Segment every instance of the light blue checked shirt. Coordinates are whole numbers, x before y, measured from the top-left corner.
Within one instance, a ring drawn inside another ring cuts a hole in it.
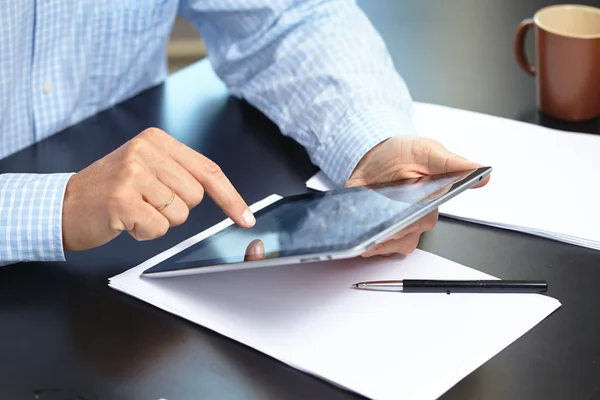
[[[284,133],[305,146],[313,162],[339,185],[346,181],[357,163],[368,150],[385,139],[398,134],[413,134],[409,113],[411,99],[403,81],[395,70],[385,44],[353,0],[29,0],[25,1],[10,0],[0,2],[0,159],[165,80],[166,71],[166,45],[177,12],[201,30],[212,65],[234,95],[248,100],[276,123]],[[64,261],[61,224],[62,200],[70,174],[1,174],[0,179],[0,264],[24,261]]]

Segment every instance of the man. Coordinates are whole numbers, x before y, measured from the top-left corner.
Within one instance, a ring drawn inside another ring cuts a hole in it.
[[[410,122],[410,95],[395,69],[384,44],[360,9],[350,0],[97,0],[5,1],[0,8],[0,157],[6,156],[163,81],[165,74],[165,50],[173,20],[178,12],[201,31],[213,67],[235,96],[246,99],[273,120],[283,132],[305,146],[313,162],[338,184],[352,186],[473,168],[479,166],[451,153],[434,141],[417,137]],[[186,220],[188,213],[207,193],[239,226],[250,227],[255,223],[251,211],[216,164],[157,129],[149,128],[115,151],[76,174],[0,174],[0,263],[64,260],[64,251],[78,251],[101,246],[125,230],[138,240],[155,239]],[[432,214],[387,242],[370,250],[364,255],[410,253],[417,245],[421,233],[433,227],[438,214]]]

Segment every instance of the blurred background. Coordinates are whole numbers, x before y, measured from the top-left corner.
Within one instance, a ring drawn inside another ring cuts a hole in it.
[[[203,43],[197,30],[183,19],[177,16],[171,35],[168,47],[168,52],[169,74],[175,72],[201,59],[205,56],[205,48]]]

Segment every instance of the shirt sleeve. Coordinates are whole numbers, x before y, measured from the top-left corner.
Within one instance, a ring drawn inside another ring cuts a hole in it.
[[[181,3],[180,14],[199,29],[207,47],[209,58],[216,72],[228,86],[232,94],[248,101],[275,122],[284,134],[290,136],[305,147],[312,160],[338,185],[344,184],[364,154],[377,144],[394,135],[415,135],[410,116],[412,100],[405,84],[395,69],[385,44],[368,19],[353,0],[242,0],[234,1],[212,0],[188,0]]]
[[[68,181],[72,174],[0,174],[0,265],[26,261],[65,261],[62,240],[62,208],[65,189]]]

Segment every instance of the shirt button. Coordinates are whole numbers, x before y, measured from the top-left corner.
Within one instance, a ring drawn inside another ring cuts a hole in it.
[[[48,94],[52,92],[53,88],[53,86],[52,82],[46,81],[42,87],[42,91],[44,94]]]

